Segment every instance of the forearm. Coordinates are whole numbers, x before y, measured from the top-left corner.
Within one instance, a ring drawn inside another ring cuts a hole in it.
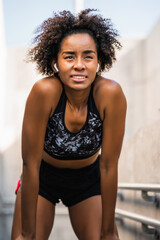
[[[102,202],[102,233],[104,236],[108,234],[111,234],[115,232],[114,220],[115,212],[116,199],[117,193],[117,180],[118,176],[117,172],[117,168],[115,169],[108,169],[108,172],[105,168],[101,168],[101,184]]]
[[[23,168],[22,193],[22,235],[27,237],[35,238],[36,222],[36,216],[37,202],[39,186],[39,175],[38,171],[33,168],[33,165],[32,168],[25,166]]]

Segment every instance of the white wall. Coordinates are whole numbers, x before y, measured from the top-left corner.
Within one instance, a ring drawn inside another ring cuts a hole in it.
[[[160,62],[159,58],[160,52],[160,20],[146,39],[138,39],[133,42],[127,40],[123,40],[122,43],[127,51],[118,54],[118,61],[114,65],[110,72],[109,72],[104,75],[119,82],[122,86],[127,98],[128,106],[127,112],[126,137],[129,138],[135,134],[138,129],[144,126],[152,123],[160,118],[160,99],[159,95],[160,83]],[[128,43],[125,42],[128,41]]]

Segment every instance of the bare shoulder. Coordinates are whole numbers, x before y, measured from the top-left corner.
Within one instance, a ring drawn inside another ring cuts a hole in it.
[[[113,80],[109,79],[100,76],[95,80],[93,92],[94,98],[98,109],[102,114],[104,111],[104,109],[113,108],[118,107],[119,104],[125,108],[126,108],[126,99],[123,91],[119,83]]]
[[[62,89],[62,85],[58,79],[53,77],[45,77],[47,78],[43,78],[39,80],[34,84],[32,88],[31,93],[38,95],[44,98],[48,98],[52,96],[53,97],[59,97],[57,96],[61,93]]]
[[[110,95],[110,97],[114,97],[123,96],[124,94],[122,89],[119,83],[113,80],[102,77],[98,77],[95,81],[94,87],[94,91],[96,95],[99,95],[104,97],[107,93],[108,98]]]
[[[62,89],[62,85],[60,81],[56,78],[52,77],[49,77],[41,79],[34,84],[27,99],[27,106],[31,107],[34,109],[40,109],[40,111],[43,111],[50,115],[53,113],[58,103],[59,99],[61,95]]]

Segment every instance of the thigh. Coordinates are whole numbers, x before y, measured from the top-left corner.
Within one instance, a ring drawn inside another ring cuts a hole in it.
[[[96,195],[78,203],[71,207],[69,207],[69,211],[71,223],[76,234],[79,240],[99,240],[101,235],[102,217],[102,210],[101,195]]]
[[[54,218],[55,210],[55,206],[50,202],[44,198],[39,195],[38,196],[37,209],[36,228],[36,236],[38,240],[47,240],[49,236],[52,229]],[[12,238],[10,239],[14,240],[18,237],[21,232],[21,193],[18,191],[16,198],[14,216],[13,215],[12,234]]]
[[[54,220],[55,211],[55,207],[53,203],[42,197],[43,196],[38,195],[37,211],[36,228],[36,238],[39,240],[48,240],[49,236],[51,232]]]

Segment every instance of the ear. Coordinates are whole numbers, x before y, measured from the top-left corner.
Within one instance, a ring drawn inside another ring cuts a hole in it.
[[[101,63],[102,62],[98,61],[96,73],[100,72],[101,67]]]
[[[53,68],[54,73],[57,73],[59,71],[56,64],[55,60],[53,60],[51,64],[52,70]]]

